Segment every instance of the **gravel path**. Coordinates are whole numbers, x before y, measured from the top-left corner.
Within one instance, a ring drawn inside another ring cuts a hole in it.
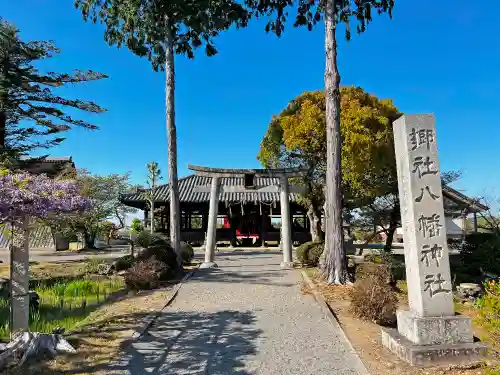
[[[301,276],[298,270],[282,271],[279,266],[281,256],[276,253],[216,253],[216,260],[220,268],[212,270],[201,270],[182,287],[174,302],[159,318],[142,338],[128,347],[120,360],[113,368],[120,372],[108,372],[132,375],[145,374],[200,374],[216,375],[231,374],[248,375],[252,374],[267,375],[366,375],[367,373],[356,354],[352,353],[335,328],[323,315],[311,296],[300,294]]]

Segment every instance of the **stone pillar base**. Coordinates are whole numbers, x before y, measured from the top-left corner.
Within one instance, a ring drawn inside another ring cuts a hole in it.
[[[201,264],[199,268],[201,269],[218,268],[218,265],[214,262],[205,262]]]
[[[417,316],[413,312],[400,310],[397,314],[397,321],[398,329],[382,328],[382,343],[400,358],[413,366],[423,367],[434,366],[465,365],[473,365],[482,361],[488,348],[483,344],[474,342],[471,318],[463,316],[421,317]]]
[[[294,267],[294,262],[281,262],[280,267],[283,269],[293,269]]]
[[[465,343],[451,344],[429,345],[419,345],[415,344],[402,335],[395,328],[382,328],[382,344],[404,361],[415,367],[448,366],[468,366],[482,363],[487,353],[487,346],[481,343]]]
[[[419,317],[410,311],[399,310],[397,313],[397,325],[399,333],[415,344],[422,345],[456,344],[459,343],[471,343],[474,341],[473,337],[472,318],[464,316],[426,317]]]

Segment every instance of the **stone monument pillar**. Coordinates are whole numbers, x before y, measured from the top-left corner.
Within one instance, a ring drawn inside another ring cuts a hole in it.
[[[402,225],[404,234],[404,248],[408,289],[409,311],[397,311],[397,330],[383,328],[382,333],[382,343],[404,360],[415,366],[425,366],[459,364],[468,364],[481,360],[485,353],[485,346],[474,343],[471,318],[455,315],[452,288],[445,222],[440,171],[437,148],[435,120],[433,115],[407,115],[398,119],[393,124]]]
[[[283,260],[281,264],[281,268],[293,268],[292,251],[292,236],[290,218],[289,190],[288,180],[287,176],[282,176],[280,179],[280,196],[281,218],[281,245],[283,253]]]
[[[22,224],[20,228],[11,228],[11,239],[10,244],[11,266],[10,271],[11,281],[10,285],[11,301],[11,338],[21,332],[25,332],[29,331],[29,238],[30,234],[29,227],[29,221],[26,219]]]
[[[209,213],[207,231],[206,241],[205,248],[205,261],[200,266],[200,268],[214,268],[218,266],[214,261],[216,242],[216,232],[218,212],[218,207],[220,187],[220,177],[213,175],[210,192]]]

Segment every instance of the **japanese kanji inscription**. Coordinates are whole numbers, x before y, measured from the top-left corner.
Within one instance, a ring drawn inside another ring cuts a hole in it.
[[[398,180],[402,219],[404,231],[405,256],[409,289],[409,299],[410,309],[420,316],[437,316],[450,315],[454,313],[445,221],[441,181],[440,177],[435,124],[433,115],[410,115],[398,119],[393,125],[394,131],[396,154],[398,162]]]

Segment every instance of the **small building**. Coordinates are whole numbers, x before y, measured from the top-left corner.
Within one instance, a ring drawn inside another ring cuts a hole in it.
[[[448,238],[460,238],[467,234],[467,219],[472,218],[473,224],[473,232],[477,232],[477,215],[488,210],[488,207],[478,201],[480,200],[469,197],[458,191],[448,186],[443,186],[442,191],[444,199],[445,222]],[[403,242],[403,231],[401,227],[398,227],[394,236],[394,242]],[[386,236],[381,236],[384,241]]]
[[[243,177],[220,177],[221,191],[219,195],[218,212],[218,227],[216,233],[216,241],[229,243],[234,246],[239,245],[262,244],[280,241],[279,220],[281,210],[280,206],[279,177],[255,176],[248,174]],[[210,192],[211,177],[202,176],[195,174],[179,179],[180,206],[181,218],[181,241],[202,244],[205,239],[208,223]],[[289,201],[292,224],[292,242],[297,243],[303,243],[311,240],[310,228],[305,208],[299,204],[299,189],[290,185]],[[169,233],[169,184],[156,187],[154,201],[156,222],[155,229],[159,231]],[[149,214],[150,208],[147,197],[147,190],[139,190],[135,193],[122,195],[121,200],[125,205],[139,209],[144,210],[144,222],[149,225]],[[238,187],[245,187],[244,192]]]

